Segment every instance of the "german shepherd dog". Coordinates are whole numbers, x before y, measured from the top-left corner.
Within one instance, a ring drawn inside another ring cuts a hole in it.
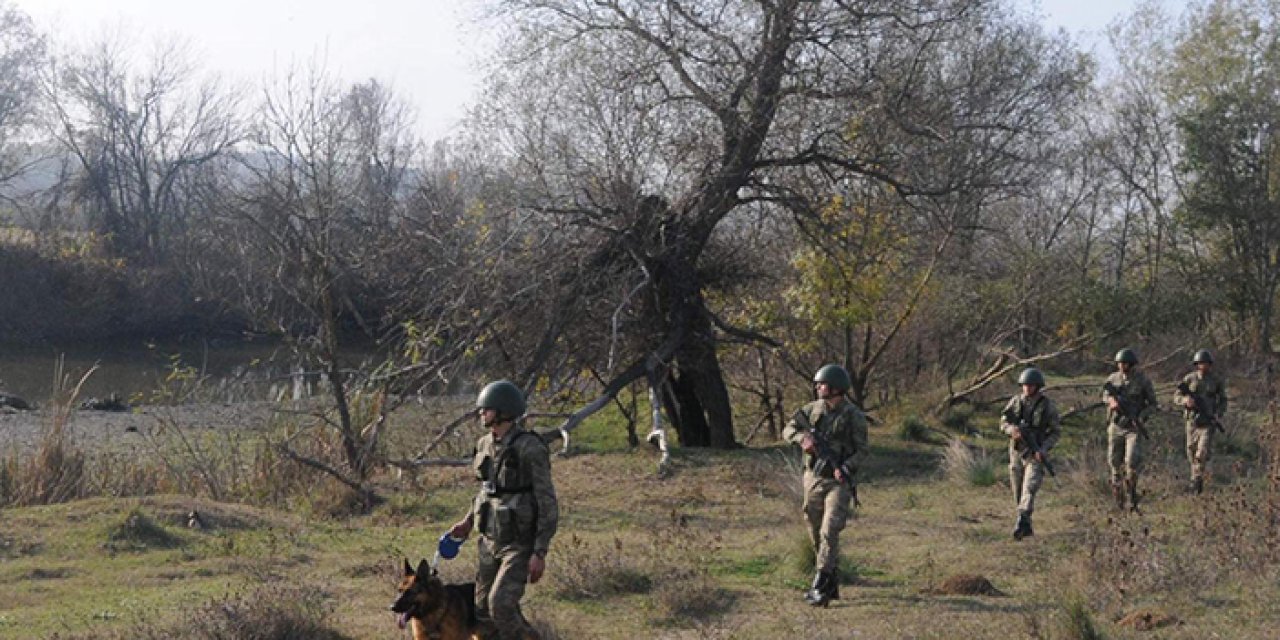
[[[445,585],[426,560],[422,560],[415,571],[405,558],[404,565],[404,576],[398,587],[399,595],[390,608],[392,612],[399,614],[398,623],[402,630],[407,625],[411,628],[413,640],[479,640],[474,599],[475,583]]]

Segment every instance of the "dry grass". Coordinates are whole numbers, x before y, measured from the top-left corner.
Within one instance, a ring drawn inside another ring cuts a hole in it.
[[[1279,475],[1261,465],[1279,459],[1273,421],[1258,426],[1259,456],[1252,460],[1226,455],[1214,461],[1219,478],[1203,498],[1177,492],[1184,463],[1177,450],[1153,448],[1143,486],[1148,492],[1144,515],[1118,514],[1094,485],[1106,473],[1085,443],[1092,432],[1068,431],[1058,479],[1045,481],[1037,509],[1036,536],[1017,544],[1008,538],[1013,506],[1007,487],[972,482],[967,470],[991,454],[960,442],[946,460],[948,481],[919,460],[937,455],[937,446],[899,441],[892,425],[872,428],[875,457],[861,478],[864,506],[842,534],[842,573],[857,575],[829,610],[812,611],[799,599],[811,574],[811,551],[800,515],[800,471],[793,448],[720,452],[675,450],[668,477],[654,476],[655,454],[643,449],[558,458],[552,463],[562,507],[561,532],[553,544],[545,582],[529,587],[524,609],[553,638],[786,638],[802,627],[807,638],[985,638],[1015,635],[1037,638],[1133,637],[1121,620],[1136,611],[1177,611],[1182,623],[1160,627],[1161,638],[1266,637],[1275,624],[1274,587],[1280,564],[1276,554]],[[393,498],[367,516],[324,511],[314,477],[266,450],[239,457],[242,479],[226,486],[254,487],[256,508],[189,497],[73,502],[60,506],[5,510],[0,542],[0,596],[9,606],[0,623],[0,639],[74,631],[80,637],[203,637],[188,623],[194,612],[209,616],[207,629],[243,629],[240,621],[257,620],[260,630],[274,629],[260,615],[278,616],[319,637],[391,637],[395,632],[385,609],[394,592],[394,578],[376,568],[429,556],[437,536],[464,511],[477,486],[465,469],[432,469],[417,488],[400,490],[388,475],[379,486]],[[921,592],[959,575],[980,576],[1007,597],[986,598],[970,579],[952,596]],[[441,569],[449,581],[467,581],[474,570],[475,544]],[[187,510],[197,507],[211,525],[199,531],[181,528]],[[168,546],[145,540],[158,529],[177,540]],[[165,606],[176,599],[194,604],[181,613]],[[115,531],[118,554],[100,553]],[[139,479],[168,472],[137,470]],[[55,611],[62,627],[49,626]]]
[[[124,630],[98,636],[76,636],[82,640],[99,637],[105,640],[168,640],[181,637],[190,640],[346,640],[351,637],[333,628],[333,595],[301,586],[270,583],[246,593],[216,598],[189,612],[186,620],[179,623],[138,624]]]
[[[560,559],[557,570],[550,578],[557,597],[568,600],[593,600],[623,595],[647,593],[652,587],[653,563],[645,561],[649,558],[647,550],[630,549],[618,537],[609,542],[589,543],[576,534],[570,534],[567,540],[560,541],[557,555]]]
[[[0,466],[0,506],[29,506],[64,502],[89,495],[85,454],[74,446],[67,434],[67,424],[84,383],[95,372],[92,368],[83,374],[73,386],[63,372],[62,362],[58,361],[54,374],[55,390],[51,403],[50,421],[43,433],[38,448],[33,456],[25,458],[12,451]]]
[[[999,470],[993,456],[983,449],[967,443],[959,438],[951,438],[943,453],[942,468],[944,474],[951,482],[978,487],[988,487],[997,483]]]

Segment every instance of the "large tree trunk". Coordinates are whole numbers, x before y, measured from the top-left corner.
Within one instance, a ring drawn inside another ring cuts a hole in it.
[[[718,344],[711,316],[702,294],[702,283],[695,266],[695,260],[678,255],[668,255],[656,279],[656,304],[649,311],[663,317],[653,324],[665,325],[669,336],[683,331],[684,337],[676,349],[670,381],[673,397],[664,402],[683,446],[706,446],[723,449],[736,447],[731,404],[718,359],[717,348]]]
[[[737,444],[734,432],[731,405],[716,351],[717,342],[704,307],[696,322],[696,330],[692,331],[676,355],[676,365],[682,380],[692,394],[691,400],[696,403],[682,407],[682,415],[689,415],[695,411],[701,414],[695,424],[702,433],[693,433],[694,429],[688,429],[690,438],[696,438],[698,445],[722,449],[734,448]],[[681,431],[682,443],[686,442],[685,433]]]

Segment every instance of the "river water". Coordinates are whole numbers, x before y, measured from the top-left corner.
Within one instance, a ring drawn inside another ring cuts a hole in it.
[[[97,367],[84,383],[79,398],[104,398],[112,394],[132,402],[145,402],[163,389],[174,391],[189,390],[198,383],[207,394],[203,399],[230,402],[271,399],[313,390],[319,379],[313,372],[317,365],[303,363],[290,347],[278,340],[218,338],[180,342],[139,339],[122,339],[89,343],[0,344],[0,391],[18,396],[40,405],[46,404],[55,388],[55,372],[61,362],[62,384],[70,390],[90,368]],[[350,366],[371,357],[372,351],[356,349],[350,353]]]

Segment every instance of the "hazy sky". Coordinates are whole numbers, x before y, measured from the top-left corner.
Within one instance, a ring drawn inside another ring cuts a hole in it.
[[[124,31],[143,45],[167,36],[189,40],[206,68],[256,84],[276,70],[323,55],[333,74],[350,82],[374,77],[388,83],[416,109],[422,133],[429,138],[440,137],[455,125],[477,93],[479,63],[491,45],[470,19],[472,3],[465,0],[221,0],[7,0],[24,11],[60,42],[83,42],[109,31]],[[1040,0],[1039,5],[1048,25],[1067,29],[1087,44],[1115,17],[1131,11],[1137,0]],[[1031,9],[1035,0],[1016,0],[1019,6]],[[1180,6],[1184,0],[1162,0],[1168,7]]]

